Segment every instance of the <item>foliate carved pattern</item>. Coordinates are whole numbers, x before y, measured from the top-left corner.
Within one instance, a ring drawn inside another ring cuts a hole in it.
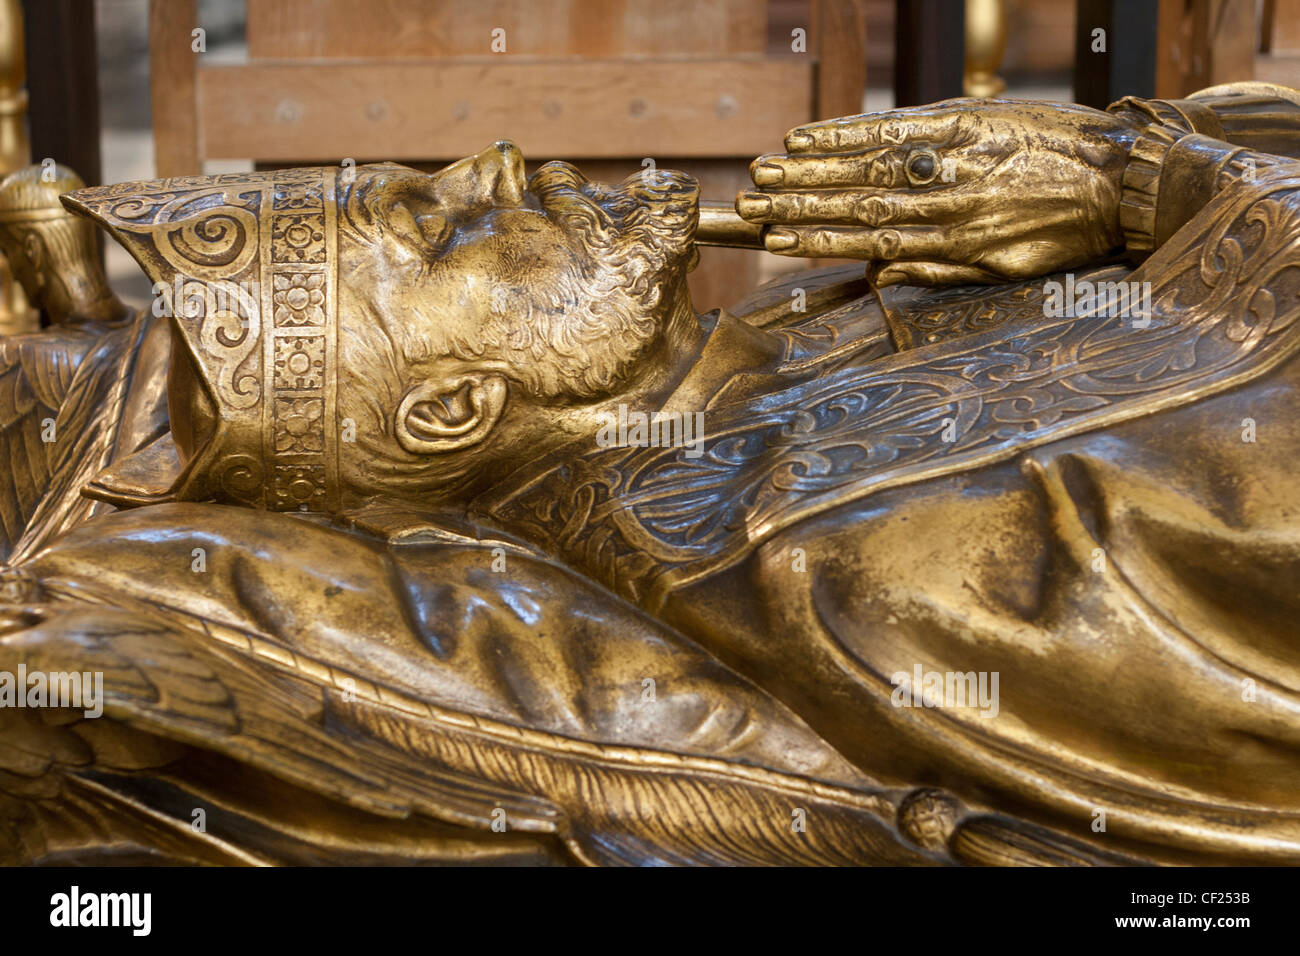
[[[296,215],[275,215],[272,220],[272,260],[277,262],[321,264],[325,262],[326,253],[325,248],[324,215],[319,213]]]
[[[274,449],[277,455],[316,454],[322,452],[324,447],[323,430],[323,401],[319,398],[283,398],[277,397],[274,402]]]
[[[325,490],[326,478],[324,466],[319,464],[277,464],[274,469],[271,506],[275,510],[295,510],[322,511],[326,508]]]
[[[274,180],[278,183],[301,183],[305,182],[314,183],[320,182],[322,178],[322,169],[315,167],[296,167],[277,170],[274,174]]]
[[[330,224],[333,171],[311,168],[175,178],[77,191],[69,199],[100,220],[133,252],[152,278],[172,290],[174,319],[198,368],[212,388],[222,412],[220,427],[195,469],[207,479],[197,483],[219,497],[256,505],[290,508],[317,507],[330,501],[334,370]],[[291,494],[280,470],[292,467]]]
[[[234,173],[218,174],[211,177],[213,183],[225,185],[236,185],[247,184],[261,186],[267,181],[267,174],[263,172],[250,172],[246,173]]]
[[[802,368],[824,371],[835,368],[849,361],[863,362],[868,358],[877,358],[892,352],[885,323],[874,295],[866,295],[814,315],[795,314],[779,324],[772,322],[764,326],[772,334],[784,340],[785,348],[784,367],[790,371]]]
[[[306,180],[302,181],[277,182],[273,195],[273,208],[277,210],[323,210],[322,186],[319,181]]]
[[[995,289],[964,287],[927,291],[915,300],[915,307],[904,307],[894,311],[897,326],[902,332],[900,346],[906,348],[917,347],[981,332],[1000,326],[1016,315],[1045,315],[1044,307],[1047,296],[1044,290],[1045,279],[1037,279],[1008,287]],[[1114,266],[1098,270],[1091,270],[1078,277],[1094,283],[1124,281],[1128,269]]]
[[[178,275],[202,281],[231,280],[255,264],[257,249],[257,218],[260,201],[259,191],[217,187],[207,183],[207,188],[186,191],[176,190],[109,198],[94,210],[110,225],[120,231],[138,236],[144,241],[146,253],[164,259]]]
[[[76,196],[132,250],[155,279],[160,279],[176,319],[221,403],[235,409],[252,409],[261,400],[259,342],[261,319],[260,301],[247,290],[256,288],[258,269],[260,191],[249,184],[216,184],[208,177],[184,177],[148,183],[130,183],[82,191]]]
[[[307,326],[320,327],[325,324],[326,308],[326,277],[324,273],[308,273],[288,271],[279,271],[274,274],[272,299],[274,324],[278,326]]]
[[[214,388],[223,402],[236,409],[246,409],[254,406],[261,400],[260,357],[257,353],[260,333],[260,307],[256,296],[251,294],[247,285],[220,280],[203,282],[191,280],[180,283],[178,296],[173,286],[173,315],[186,330],[190,341],[197,344],[203,363],[215,372]]]
[[[263,466],[259,460],[249,455],[235,454],[221,457],[210,466],[209,473],[209,486],[213,494],[251,505],[258,505],[262,496]]]
[[[323,386],[323,374],[325,363],[325,340],[323,336],[281,336],[275,340],[274,371],[274,385],[276,390],[306,390],[319,391]]]
[[[270,361],[273,367],[273,384],[276,393],[271,424],[272,434],[268,451],[275,457],[273,485],[266,504],[276,510],[326,510],[330,450],[326,430],[332,427],[332,376],[329,364],[335,360],[329,342],[333,333],[324,199],[326,186],[320,169],[277,171],[272,196],[273,214],[270,225],[272,273],[268,307],[272,313]]]
[[[567,556],[625,597],[654,608],[672,588],[734,563],[773,533],[823,508],[852,501],[875,491],[1012,457],[1041,444],[1213,394],[1247,381],[1295,354],[1300,336],[1300,176],[1271,176],[1241,192],[1224,193],[1129,279],[1152,282],[1152,313],[1147,328],[1133,328],[1131,318],[1097,316],[1051,320],[1033,314],[940,355],[906,352],[764,397],[759,403],[731,407],[708,419],[704,455],[690,459],[681,448],[613,448],[577,453],[571,447],[531,467],[512,493],[480,503],[485,512]]]

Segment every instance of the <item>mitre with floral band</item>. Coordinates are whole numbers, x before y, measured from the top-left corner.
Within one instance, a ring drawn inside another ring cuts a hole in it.
[[[336,419],[337,216],[335,168],[325,167],[164,179],[79,190],[62,196],[65,206],[102,224],[138,261],[171,311],[174,332],[173,373],[198,378],[212,402],[214,423],[188,453],[170,435],[101,473],[86,489],[86,494],[125,506],[168,500],[223,500],[266,509],[329,512],[339,509],[338,423]]]

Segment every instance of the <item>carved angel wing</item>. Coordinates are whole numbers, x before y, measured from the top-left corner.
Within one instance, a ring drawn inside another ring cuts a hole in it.
[[[930,862],[934,856],[903,841],[893,829],[890,798],[729,759],[706,759],[654,748],[613,746],[513,726],[429,705],[272,646],[254,635],[220,634],[147,608],[122,608],[59,602],[8,606],[9,634],[0,639],[0,672],[102,674],[104,718],[95,719],[65,708],[55,718],[7,707],[0,759],[0,819],[9,821],[4,856],[10,861],[103,860],[108,847],[141,859],[159,853],[184,862],[503,860],[508,862],[804,864]],[[195,809],[206,811],[202,833],[191,826]],[[367,833],[365,855],[349,835]]]
[[[132,379],[141,341],[150,327],[148,314],[114,327],[74,326],[53,328],[30,334],[0,338],[0,462],[8,462],[8,474],[0,477],[0,563],[18,562],[106,506],[82,497],[81,490],[118,452],[123,403]]]
[[[9,672],[102,674],[103,720],[72,710],[0,708],[0,863],[170,862],[223,864],[452,862],[723,865],[878,864],[957,862],[992,864],[1119,864],[1137,862],[1093,849],[1035,826],[983,814],[963,813],[950,797],[925,789],[890,794],[828,784],[740,761],[697,759],[667,750],[604,746],[423,706],[280,650],[278,667],[250,658],[200,626],[188,627],[145,610],[57,604],[10,606],[0,614],[0,668]]]
[[[0,337],[0,460],[7,471],[0,480],[0,561],[7,559],[22,536],[49,487],[52,474],[52,448],[57,418],[79,366],[94,344],[95,336],[76,329],[54,329],[38,333]]]
[[[11,822],[3,856],[10,862],[63,858],[122,844],[188,862],[312,862],[307,846],[350,842],[336,829],[344,806],[360,811],[359,826],[368,838],[352,850],[357,860],[387,855],[412,860],[471,861],[480,857],[545,861],[547,841],[507,839],[479,849],[463,826],[490,833],[494,811],[508,816],[514,830],[536,835],[556,832],[559,814],[545,801],[482,784],[457,773],[422,766],[378,739],[332,725],[319,687],[243,661],[198,632],[136,612],[109,607],[46,607],[9,620],[22,631],[0,643],[0,668],[10,674],[102,674],[104,719],[88,717],[85,710],[0,708],[0,819]],[[274,777],[277,798],[268,805],[255,795],[270,785]],[[21,840],[13,832],[19,820],[37,828]],[[194,810],[204,810],[205,827],[196,829]]]
[[[13,860],[102,862],[109,851],[195,862],[361,862],[470,861],[626,864],[878,864],[1077,859],[1102,862],[1099,854],[1017,821],[981,815],[944,794],[882,787],[842,757],[787,706],[672,630],[548,559],[465,527],[444,541],[394,547],[314,521],[211,504],[169,504],[112,514],[79,527],[18,569],[0,573],[0,672],[102,674],[103,716],[0,708],[0,825],[1,854]],[[509,574],[494,573],[495,552],[508,554]],[[208,557],[201,575],[190,564],[195,548]],[[202,809],[206,827],[191,826]]]

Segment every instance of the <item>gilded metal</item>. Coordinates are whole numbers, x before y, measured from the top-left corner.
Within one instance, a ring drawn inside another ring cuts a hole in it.
[[[982,97],[998,96],[1006,90],[1005,80],[998,74],[1004,55],[1007,32],[1005,0],[965,0],[965,64],[963,80],[963,91],[967,96]]]
[[[0,174],[7,174],[26,166],[30,161],[30,149],[25,122],[28,98],[25,88],[26,70],[22,10],[19,0],[3,0],[0,4]],[[39,314],[29,306],[21,284],[16,281],[5,254],[0,254],[0,336],[36,330],[39,326]]]
[[[740,217],[732,203],[717,201],[701,200],[699,204],[699,215],[695,238],[696,246],[710,246],[739,248],[762,249],[763,245],[760,225],[748,222]]]
[[[549,162],[527,180],[520,151],[504,141],[432,175],[389,163],[177,178],[39,195],[103,226],[157,283],[154,309],[129,314],[89,272],[88,253],[36,260],[55,327],[0,342],[0,433],[13,464],[0,494],[6,561],[0,579],[0,853],[6,862],[701,864],[1112,864],[1300,862],[1297,447],[1300,423],[1300,93],[1252,84],[1170,101],[1123,100],[1106,113],[1055,104],[974,99],[813,124],[788,134],[785,153],[759,157],[733,212],[703,203],[689,175],[646,169],[615,185],[591,184],[571,165]],[[784,277],[727,309],[698,314],[684,279],[707,243],[861,262]],[[46,698],[18,706],[19,675],[45,674]]]

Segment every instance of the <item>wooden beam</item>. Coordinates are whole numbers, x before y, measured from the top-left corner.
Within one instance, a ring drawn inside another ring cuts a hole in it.
[[[862,102],[867,80],[867,41],[865,0],[813,0],[811,30],[817,53],[816,97],[813,113],[813,119],[827,119],[859,114],[862,110]]]
[[[812,92],[812,68],[805,58],[749,56],[626,61],[475,58],[404,62],[284,63],[216,66],[199,70],[200,142],[205,158],[338,163],[343,159],[450,159],[474,153],[496,139],[509,138],[531,157],[753,156],[776,147],[786,129],[807,121]]]
[[[202,157],[199,150],[196,82],[199,54],[192,50],[192,31],[198,26],[195,0],[150,0],[149,23],[150,76],[156,175],[162,177],[202,174]]]
[[[1158,0],[1154,93],[1158,98],[1179,98],[1191,91],[1185,89],[1187,64],[1190,60],[1188,24],[1186,16],[1186,0]]]
[[[1199,89],[1230,82],[1254,80],[1254,62],[1257,40],[1256,10],[1253,0],[1196,0],[1193,32],[1195,51],[1199,56],[1193,64],[1203,66],[1201,71],[1193,70],[1188,79],[1189,93]]]
[[[1271,0],[1265,7],[1263,14],[1269,40],[1268,52],[1291,52],[1300,51],[1300,0]]]
[[[1158,47],[1162,56],[1157,60],[1156,95],[1166,98],[1178,98],[1207,87],[1235,81],[1247,81],[1255,78],[1257,37],[1260,33],[1254,0],[1160,0]],[[1268,37],[1269,19],[1264,19],[1264,38],[1275,45],[1278,36]],[[1270,8],[1266,6],[1262,13],[1268,18]]]
[[[767,0],[473,0],[369,0],[246,0],[249,59],[417,58],[490,55],[493,29],[505,30],[506,57],[714,55],[761,53],[766,50]]]

